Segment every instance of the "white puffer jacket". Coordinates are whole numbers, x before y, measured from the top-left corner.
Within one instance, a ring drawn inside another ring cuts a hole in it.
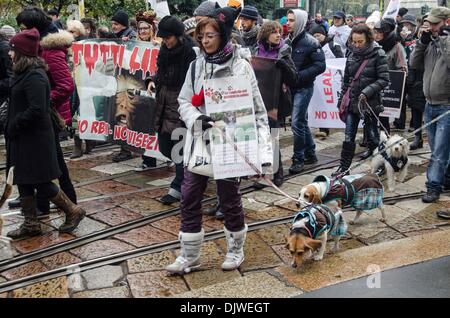
[[[253,90],[253,99],[255,111],[256,125],[258,133],[258,139],[259,159],[262,164],[273,163],[273,158],[272,145],[270,135],[270,131],[266,109],[260,93],[254,71],[251,65],[245,58],[249,57],[248,50],[242,49],[239,45],[235,45],[232,59],[221,65],[207,63],[201,54],[194,62],[196,68],[195,73],[195,84],[194,90],[197,95],[203,87],[205,78],[221,78],[233,76],[246,76],[251,79],[251,83]],[[187,128],[184,156],[184,163],[187,167],[192,152],[194,124],[197,119],[202,115],[206,115],[206,106],[196,107],[192,106],[192,98],[194,94],[192,87],[191,68],[194,64],[191,64],[186,76],[185,81],[178,98],[179,106],[179,112]]]

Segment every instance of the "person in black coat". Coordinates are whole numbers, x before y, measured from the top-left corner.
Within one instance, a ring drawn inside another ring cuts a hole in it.
[[[350,102],[348,108],[348,113],[345,119],[346,126],[345,133],[345,137],[341,154],[340,166],[336,172],[331,175],[334,177],[343,174],[347,174],[353,159],[356,147],[355,140],[360,120],[363,118],[370,150],[373,151],[379,144],[379,132],[377,126],[377,118],[372,114],[368,108],[369,106],[377,116],[383,111],[383,107],[381,103],[381,92],[389,83],[389,74],[386,55],[379,45],[375,43],[372,32],[366,24],[361,24],[353,27],[350,37],[352,44],[349,49],[351,52],[347,59],[343,83],[339,100],[338,105],[341,105],[342,98],[350,86],[353,79],[364,61],[368,61],[361,74],[354,84],[350,91]]]
[[[47,198],[63,210],[66,215],[66,222],[59,228],[60,232],[72,232],[83,218],[86,212],[71,202],[64,193],[52,181],[62,175],[58,163],[50,110],[50,84],[46,72],[46,66],[43,60],[38,57],[39,42],[40,36],[36,29],[23,31],[11,39],[11,47],[10,56],[12,60],[14,76],[11,83],[10,92],[10,101],[8,109],[8,117],[6,125],[7,163],[8,172],[11,168],[15,172],[13,181],[18,187],[22,211],[25,218],[24,222],[19,229],[9,232],[8,237],[15,239],[42,234],[37,217],[36,202],[36,192],[41,196]]]
[[[10,48],[8,39],[6,35],[2,32],[0,32],[0,106],[8,99],[9,86],[12,75],[11,65],[11,60],[8,54]],[[0,134],[3,134],[4,128],[6,118],[4,118],[5,112],[4,114],[0,114],[1,118],[0,119]],[[6,106],[3,110],[3,107],[0,111],[6,110]]]

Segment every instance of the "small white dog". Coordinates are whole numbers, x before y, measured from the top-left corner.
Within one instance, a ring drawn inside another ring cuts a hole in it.
[[[410,163],[408,159],[409,149],[409,144],[406,139],[398,135],[393,135],[389,139],[383,131],[380,136],[380,147],[374,151],[376,155],[373,159],[371,165],[373,174],[379,168],[384,165],[387,174],[388,182],[388,188],[391,192],[395,191],[396,183],[396,178],[398,175],[398,181],[403,182],[407,174]],[[380,152],[386,148],[386,151],[380,154]]]

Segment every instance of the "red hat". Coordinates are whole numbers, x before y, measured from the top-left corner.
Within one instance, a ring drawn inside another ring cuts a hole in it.
[[[14,36],[10,41],[10,45],[12,49],[24,55],[33,57],[37,57],[40,44],[40,35],[38,31],[34,28],[32,29],[23,31]]]

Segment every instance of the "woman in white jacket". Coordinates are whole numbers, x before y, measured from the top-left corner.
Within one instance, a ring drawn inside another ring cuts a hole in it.
[[[245,76],[251,81],[258,137],[260,160],[264,167],[272,164],[272,151],[267,113],[259,90],[254,72],[248,61],[241,57],[240,47],[231,44],[231,34],[234,22],[240,12],[230,7],[215,9],[210,15],[199,22],[196,28],[196,35],[202,54],[191,65],[187,73],[186,79],[178,99],[180,107],[179,112],[187,128],[184,156],[185,166],[189,163],[194,138],[194,126],[201,126],[203,131],[211,127],[212,119],[206,115],[203,93],[203,87],[205,79],[235,76]],[[181,244],[181,253],[174,263],[165,269],[171,273],[184,274],[199,266],[201,244],[205,233],[202,227],[202,208],[201,201],[208,182],[208,177],[193,173],[186,168],[182,186],[181,213],[181,226],[179,236]],[[217,180],[217,192],[221,209],[225,217],[225,232],[227,240],[228,252],[222,266],[222,270],[233,270],[238,268],[244,260],[243,248],[248,228],[244,221],[244,214],[239,190],[240,180],[236,179]],[[194,84],[192,80],[192,67],[195,67]]]

